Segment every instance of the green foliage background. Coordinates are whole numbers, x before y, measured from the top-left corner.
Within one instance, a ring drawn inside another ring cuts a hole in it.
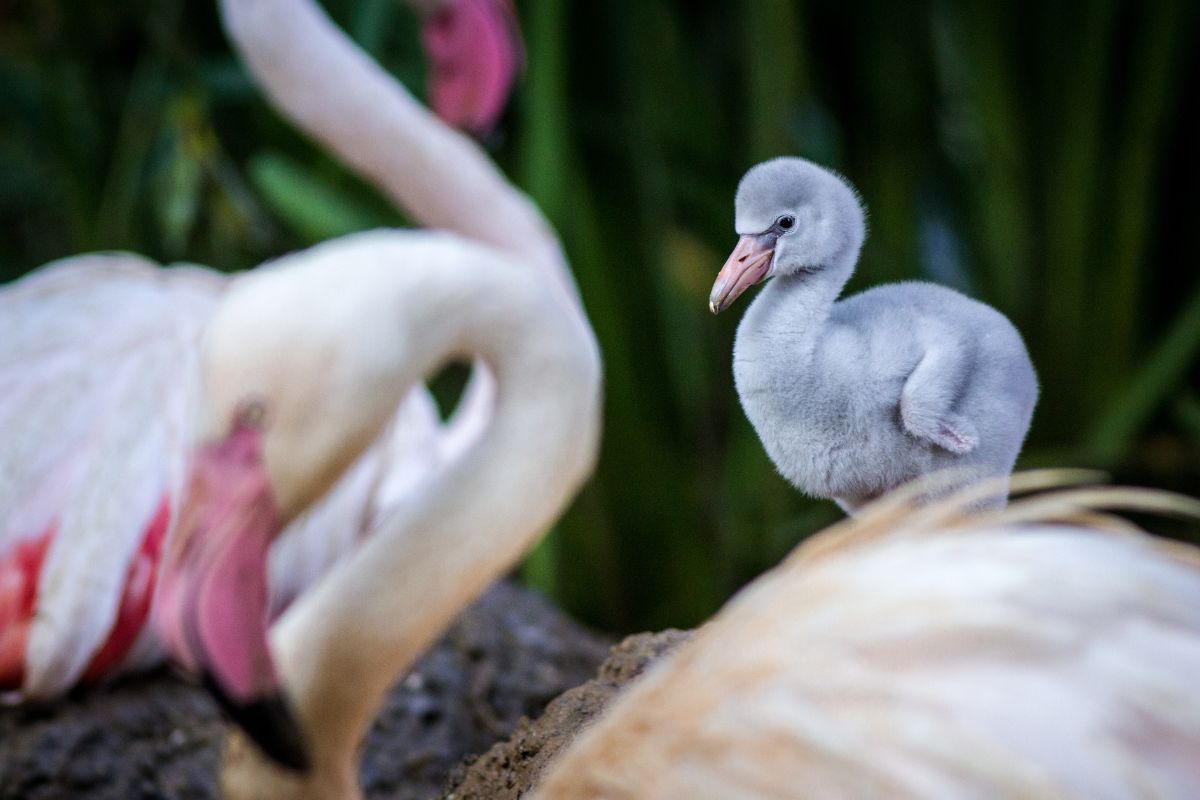
[[[871,211],[871,234],[852,288],[916,276],[948,283],[998,306],[1024,331],[1044,388],[1023,465],[1101,465],[1119,478],[1200,493],[1200,394],[1197,390],[1200,297],[1193,232],[1200,212],[1195,119],[1200,8],[1193,0],[1062,2],[691,2],[521,0],[529,63],[508,118],[490,146],[503,169],[535,198],[562,234],[607,361],[606,440],[597,476],[565,520],[525,567],[525,575],[585,619],[613,630],[693,624],[810,532],[839,516],[833,505],[803,499],[775,475],[737,404],[728,363],[740,308],[714,319],[705,307],[711,281],[732,243],[732,192],[743,170],[765,157],[794,152],[836,167],[856,183]],[[210,2],[0,2],[0,278],[11,279],[51,259],[93,249],[133,249],[165,262],[187,259],[231,271],[350,230],[405,222],[367,187],[276,117],[230,55]],[[326,7],[359,43],[417,92],[424,83],[415,20],[396,0],[328,0]]]

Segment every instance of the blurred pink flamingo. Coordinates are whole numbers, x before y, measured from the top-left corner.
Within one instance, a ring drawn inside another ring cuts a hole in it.
[[[55,696],[77,683],[154,664],[164,656],[161,643],[145,623],[151,611],[163,548],[171,542],[199,411],[199,342],[228,292],[243,280],[191,265],[162,268],[131,253],[74,256],[48,265],[0,291],[0,509],[0,688],[29,699]],[[346,38],[307,0],[226,0],[220,5],[227,29],[243,60],[282,114],[341,157],[421,222],[524,258],[570,294],[573,288],[553,235],[533,206],[510,186],[478,148],[427,113],[409,94]],[[477,369],[455,416],[444,426],[428,393],[420,386],[396,400],[392,423],[322,499],[296,518],[271,554],[272,615],[373,528],[384,514],[476,436],[490,413],[491,391],[487,370]],[[490,129],[502,109],[522,58],[513,9],[507,0],[412,0],[427,15],[424,42],[431,61],[430,102],[447,121],[476,132]]]
[[[440,232],[377,231],[345,237],[282,259],[235,284],[208,325],[201,353],[203,423],[178,528],[167,546],[154,622],[174,658],[200,677],[259,747],[249,747],[236,732],[222,771],[226,798],[349,798],[358,796],[356,753],[384,693],[457,613],[492,580],[507,571],[554,520],[591,469],[598,442],[600,378],[597,344],[578,304],[523,257]],[[365,542],[300,596],[273,625],[267,625],[265,552],[286,523],[319,500],[390,422],[398,398],[447,358],[474,357],[486,365],[496,384],[490,416],[477,435],[382,519]]]

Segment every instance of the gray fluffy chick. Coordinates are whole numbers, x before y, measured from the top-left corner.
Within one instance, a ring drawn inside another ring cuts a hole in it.
[[[1018,331],[999,311],[945,287],[919,281],[884,285],[836,302],[855,267],[866,231],[864,210],[854,190],[840,176],[801,158],[777,158],[750,168],[738,186],[735,203],[738,245],[719,273],[710,297],[710,309],[718,314],[751,285],[770,279],[741,320],[734,347],[734,378],[742,405],[779,473],[806,494],[835,500],[848,512],[902,484],[942,468],[967,467],[955,486],[983,478],[1010,474],[1025,437],[1038,393],[1037,377]],[[1000,493],[980,505],[1002,506],[1007,495]]]

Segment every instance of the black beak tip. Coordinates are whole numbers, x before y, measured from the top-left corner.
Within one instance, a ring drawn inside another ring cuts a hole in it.
[[[203,684],[226,714],[262,751],[270,759],[285,768],[298,772],[307,772],[311,763],[304,740],[299,727],[282,694],[278,693],[260,698],[250,702],[235,701],[228,696],[210,673],[205,672],[202,677]]]

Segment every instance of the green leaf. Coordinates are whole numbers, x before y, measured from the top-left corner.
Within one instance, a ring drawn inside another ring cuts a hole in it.
[[[250,159],[249,174],[252,182],[266,204],[281,221],[307,242],[314,243],[358,231],[391,225],[395,221],[377,213],[361,204],[349,194],[298,163],[278,153],[262,153]]]
[[[1180,384],[1200,354],[1200,290],[1197,290],[1171,325],[1167,333],[1142,367],[1104,412],[1087,440],[1086,453],[1099,464],[1112,464],[1125,454],[1150,417]]]

